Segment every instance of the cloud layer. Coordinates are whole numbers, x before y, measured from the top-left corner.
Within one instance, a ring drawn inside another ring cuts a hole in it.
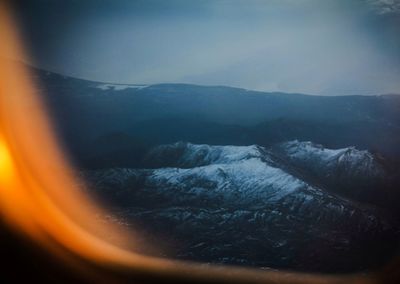
[[[176,0],[166,1],[156,0],[76,1],[24,0],[19,12],[35,64],[44,68],[79,77],[108,82],[135,83],[181,82],[188,83],[228,85],[260,90],[294,92],[329,95],[400,93],[400,39],[399,0],[297,0],[239,0],[235,1],[219,0],[190,1]]]
[[[380,14],[385,14],[400,13],[400,0],[367,0],[370,5]]]

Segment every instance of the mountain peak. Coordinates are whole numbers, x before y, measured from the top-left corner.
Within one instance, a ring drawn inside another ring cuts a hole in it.
[[[163,161],[165,167],[165,162],[168,161],[168,166],[177,167],[192,167],[213,164],[221,164],[234,162],[253,158],[262,159],[266,159],[265,148],[256,145],[244,146],[238,146],[226,145],[222,146],[202,144],[196,144],[180,141],[175,143],[159,146],[150,151],[146,159],[147,163],[153,166],[160,165],[161,161]]]

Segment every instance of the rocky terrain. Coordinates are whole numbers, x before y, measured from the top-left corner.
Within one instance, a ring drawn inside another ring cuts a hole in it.
[[[145,158],[146,169],[115,168],[83,172],[85,177],[95,189],[114,209],[117,215],[147,231],[166,247],[170,257],[214,263],[238,264],[265,267],[335,272],[362,270],[379,264],[391,254],[390,248],[395,245],[398,232],[396,221],[389,213],[377,207],[346,198],[319,186],[323,182],[318,182],[315,177],[325,177],[327,173],[340,173],[345,167],[347,175],[340,175],[343,180],[371,173],[371,178],[383,176],[385,172],[370,153],[352,148],[333,150],[307,142],[291,141],[268,149],[258,146],[222,146],[198,145],[180,142],[156,147],[149,151]],[[303,172],[308,169],[303,163],[320,170],[320,174],[307,176]],[[283,161],[282,152],[293,158]],[[274,149],[286,150],[274,153]]]

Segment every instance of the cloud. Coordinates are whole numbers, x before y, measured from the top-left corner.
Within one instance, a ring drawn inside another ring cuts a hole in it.
[[[367,0],[368,3],[377,13],[382,15],[387,14],[400,14],[400,0]]]

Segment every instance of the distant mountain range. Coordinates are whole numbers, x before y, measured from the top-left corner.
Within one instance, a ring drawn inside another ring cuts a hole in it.
[[[340,148],[351,146],[380,153],[389,163],[400,163],[400,95],[362,96],[340,96],[334,97],[293,94],[260,92],[221,86],[202,86],[182,84],[136,85],[123,85],[95,82],[72,78],[45,71],[34,69],[33,74],[53,113],[59,132],[73,156],[78,157],[80,162],[89,167],[107,167],[109,162],[119,166],[136,166],[129,157],[134,157],[143,152],[141,147],[184,141],[196,143],[227,145],[252,145],[270,146],[276,143],[293,140],[311,141],[333,148]],[[126,155],[121,155],[118,151],[123,151]]]
[[[147,234],[146,238],[164,247],[166,256],[210,263],[224,263],[262,267],[298,269],[307,271],[336,272],[358,271],[378,266],[390,257],[397,247],[399,234],[400,166],[400,95],[323,97],[300,94],[270,93],[220,86],[202,86],[181,84],[136,85],[95,82],[72,78],[45,71],[34,69],[32,73],[48,106],[62,143],[94,194],[109,205],[117,219],[128,226],[138,225]]]

